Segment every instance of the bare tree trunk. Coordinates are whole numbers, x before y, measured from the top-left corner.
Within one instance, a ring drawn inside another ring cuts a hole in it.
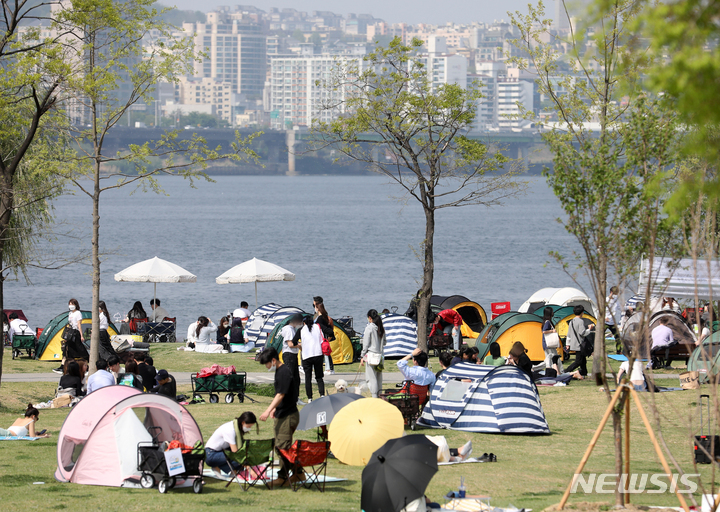
[[[100,219],[99,210],[100,188],[100,162],[96,161],[95,166],[93,199],[93,220],[92,243],[92,302],[91,306],[92,318],[92,327],[90,353],[90,375],[96,371],[96,363],[99,356],[99,309],[100,277],[99,238]]]
[[[427,325],[428,315],[430,308],[430,300],[433,293],[434,265],[434,227],[435,229],[434,208],[424,208],[426,220],[426,231],[424,244],[423,277],[423,281],[418,308],[418,323],[417,327],[418,337],[418,347],[427,352]]]
[[[8,174],[6,170],[0,177],[2,181],[0,197],[0,212],[3,212],[0,216],[0,312],[4,311],[3,289],[5,277],[2,273],[2,264],[4,260],[4,252],[5,242],[8,237],[8,233],[12,210],[14,205],[12,191],[12,174]],[[4,356],[4,331],[0,338],[0,384],[2,377],[2,368]]]

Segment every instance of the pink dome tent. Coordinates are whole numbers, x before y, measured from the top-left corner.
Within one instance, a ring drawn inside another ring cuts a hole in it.
[[[157,434],[159,442],[176,440],[191,446],[203,439],[199,427],[188,411],[181,405],[162,395],[145,394],[134,388],[126,386],[108,386],[92,393],[79,402],[69,413],[60,431],[57,450],[58,468],[54,476],[60,482],[121,487],[130,484],[134,487],[141,476],[137,468],[137,443],[153,441],[151,433]],[[153,429],[149,427],[159,427],[161,431]]]

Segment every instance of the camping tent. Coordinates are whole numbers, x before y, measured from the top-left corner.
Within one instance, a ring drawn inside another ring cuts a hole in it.
[[[573,306],[578,305],[582,305],[587,312],[592,312],[593,316],[597,317],[598,313],[597,308],[593,301],[584,293],[576,288],[567,287],[565,288],[544,288],[537,291],[517,310],[520,312],[534,313],[537,309],[541,309],[546,305]]]
[[[38,341],[38,349],[36,353],[36,359],[47,361],[49,360],[56,361],[62,360],[62,333],[64,329],[68,324],[68,320],[69,310],[53,318],[44,329]],[[82,324],[84,328],[91,327],[92,321],[92,313],[89,311],[82,311]],[[119,332],[112,323],[109,323],[108,330],[108,335],[112,337]]]
[[[344,364],[351,364],[354,360],[354,351],[350,336],[340,323],[333,320],[335,340],[330,341],[332,352],[333,364],[337,365]],[[279,334],[282,329],[291,320],[291,314],[276,324],[271,332],[267,337],[265,345],[276,349],[280,355],[282,361],[282,344],[283,340]],[[312,315],[303,312],[303,316],[307,316],[311,317]]]
[[[711,380],[720,373],[720,332],[717,332],[706,338],[700,346],[696,347],[688,361],[687,367],[688,371],[698,371],[700,383],[705,383]]]
[[[671,328],[674,340],[685,347],[678,347],[672,350],[673,354],[680,359],[683,354],[690,355],[693,351],[697,341],[697,336],[687,324],[681,315],[673,311],[667,310],[661,310],[650,317],[648,328],[645,330],[644,342],[639,353],[643,357],[647,357],[646,350],[652,346],[652,330],[660,324],[660,319],[664,317],[668,318],[668,322],[667,326]],[[636,343],[640,328],[643,312],[635,312],[623,325],[622,337],[626,347]]]
[[[58,481],[92,485],[115,486],[137,486],[139,478],[137,447],[138,443],[152,441],[152,435],[157,435],[160,442],[177,440],[186,445],[192,446],[203,439],[199,427],[188,411],[181,405],[163,395],[145,394],[130,386],[108,386],[91,393],[71,409],[63,424],[58,437],[57,450],[58,467],[54,476]]]
[[[574,310],[573,312],[574,306],[568,306],[546,305],[546,306],[535,311],[534,314],[541,318],[543,318],[545,307],[552,307],[554,311],[552,319],[552,323],[560,338],[564,340],[567,336],[568,326],[569,322],[575,317]],[[596,325],[597,323],[597,319],[586,311],[582,316],[586,327],[591,324]]]
[[[263,348],[268,337],[276,326],[285,319],[297,313],[305,313],[297,307],[281,307],[275,304],[263,306],[254,312],[249,319],[246,327],[245,336],[246,342],[254,342],[256,348]],[[272,308],[268,307],[266,314],[260,315],[259,321],[255,321],[254,315],[261,309],[267,306],[273,306]],[[249,327],[252,321],[252,329]]]
[[[436,313],[443,310],[452,309],[458,312],[463,319],[463,325],[461,329],[462,336],[468,338],[476,338],[487,322],[487,316],[484,310],[478,303],[471,301],[464,296],[454,295],[448,297],[436,295],[432,295],[431,300],[431,310]]]
[[[256,309],[250,316],[246,322],[244,336],[246,341],[254,341],[261,333],[263,325],[269,316],[282,307],[280,305],[273,303],[268,303]]]
[[[429,402],[425,407],[418,424],[434,428],[442,428],[487,433],[549,434],[550,432],[535,385],[527,374],[515,366],[489,366],[466,363],[459,363],[445,370],[440,376],[433,388]]]
[[[509,312],[501,315],[490,321],[483,330],[476,340],[476,346],[479,350],[478,359],[484,358],[489,350],[489,345],[493,342],[497,342],[500,346],[502,356],[507,356],[514,342],[521,341],[527,350],[527,354],[531,361],[537,363],[545,360],[545,354],[542,345],[542,319],[536,315],[528,313]]]
[[[417,326],[416,322],[407,316],[395,314],[386,314],[381,317],[386,334],[386,345],[384,349],[384,356],[387,358],[401,358],[411,353],[417,346]]]

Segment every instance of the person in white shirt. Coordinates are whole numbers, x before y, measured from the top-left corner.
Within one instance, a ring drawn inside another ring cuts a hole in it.
[[[280,334],[283,341],[282,348],[282,355],[283,363],[287,365],[292,372],[293,376],[293,384],[299,397],[300,377],[298,357],[299,345],[293,341],[297,333],[297,329],[302,327],[303,323],[303,316],[299,313],[292,316],[286,325],[281,329]]]
[[[221,353],[223,350],[223,346],[216,343],[212,338],[213,333],[216,333],[218,329],[216,325],[206,316],[199,316],[195,333],[197,337],[195,349],[196,352],[207,353]]]
[[[678,343],[674,338],[672,329],[668,326],[669,320],[668,316],[664,316],[659,319],[659,324],[651,332],[652,341],[651,354],[657,356],[664,353],[664,358],[665,368],[669,369],[672,368],[670,361],[670,348]]]
[[[615,340],[616,351],[617,355],[622,353],[622,342],[617,329],[617,325],[620,321],[621,317],[619,306],[618,287],[613,285],[610,289],[610,293],[607,298],[606,301],[605,328],[611,332]]]
[[[107,386],[116,385],[116,380],[112,373],[107,370],[108,365],[106,361],[99,358],[96,364],[97,371],[88,378],[87,385],[87,394]]]
[[[148,315],[148,322],[162,322],[165,317],[170,317],[168,311],[161,307],[159,299],[151,299],[150,303],[151,311]]]
[[[254,425],[257,429],[257,420],[255,414],[247,410],[237,418],[218,427],[205,444],[205,463],[212,468],[214,472],[220,476],[220,470],[230,474],[230,468],[223,452],[225,449],[235,453],[243,446],[244,440],[244,435],[250,433]],[[239,466],[234,465],[235,470],[239,469]],[[238,440],[238,432],[240,436]]]
[[[617,382],[619,385],[624,375],[630,373],[630,380],[636,391],[646,391],[647,389],[646,383],[643,371],[643,363],[636,358],[633,363],[632,372],[629,372],[629,361],[627,360],[622,363],[617,375]]]
[[[11,343],[14,335],[33,335],[34,333],[30,328],[25,320],[19,319],[17,313],[14,312],[9,315],[10,324],[9,322],[8,336]]]
[[[308,316],[303,319],[303,327],[297,331],[293,339],[293,343],[299,344],[302,351],[302,361],[305,377],[305,388],[309,403],[312,399],[313,393],[311,378],[314,370],[319,393],[322,398],[325,394],[323,375],[323,357],[321,345],[323,337],[320,326],[314,322],[312,317]]]
[[[243,301],[239,308],[235,309],[232,314],[233,318],[240,318],[242,321],[244,327],[251,314],[249,310],[249,306],[247,302]]]

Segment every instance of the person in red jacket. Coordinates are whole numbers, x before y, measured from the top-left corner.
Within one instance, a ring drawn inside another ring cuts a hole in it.
[[[463,320],[461,316],[457,311],[450,309],[446,309],[436,314],[433,320],[433,326],[429,336],[432,336],[439,332],[443,332],[448,334],[452,334],[453,340],[454,350],[459,350],[461,345],[461,327],[463,323]]]

